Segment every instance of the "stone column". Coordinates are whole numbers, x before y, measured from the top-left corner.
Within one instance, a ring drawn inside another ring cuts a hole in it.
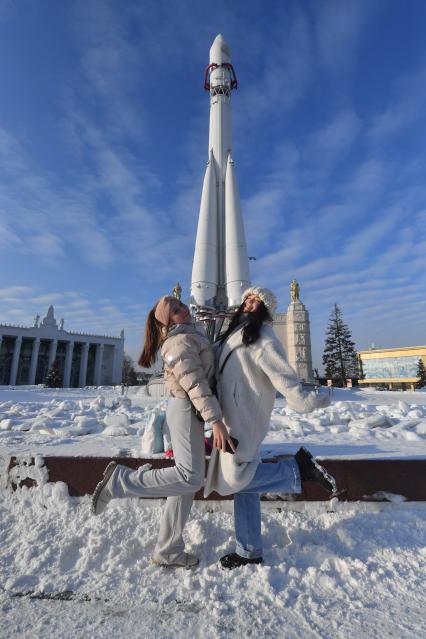
[[[82,344],[81,353],[80,367],[79,378],[79,387],[84,387],[86,384],[87,367],[88,357],[88,352],[91,343],[87,342]]]
[[[33,346],[32,350],[29,375],[28,384],[33,386],[35,383],[37,369],[38,359],[40,344],[40,338],[35,338],[33,342]]]
[[[56,356],[58,341],[56,340],[52,340],[50,345],[48,361],[48,369],[49,371],[52,367],[56,358]]]
[[[302,380],[309,382],[313,382],[312,359],[311,348],[310,329],[309,314],[303,303],[298,300],[289,304],[287,315],[287,332],[288,356],[289,362]]]
[[[123,362],[124,346],[123,342],[117,346],[117,344],[113,345],[113,350],[112,373],[112,385],[121,384],[122,380],[122,372]]]
[[[103,358],[104,344],[97,344],[96,348],[95,361],[94,384],[97,386],[101,385],[102,381],[102,366]]]
[[[15,385],[17,376],[19,361],[22,342],[22,336],[18,336],[15,341],[14,350],[11,369],[9,385]]]
[[[68,341],[66,347],[66,355],[65,360],[64,369],[63,388],[70,388],[70,383],[72,364],[73,353],[74,345],[74,341]]]
[[[275,333],[282,345],[287,354],[287,318],[285,313],[275,313],[273,317],[273,329]]]

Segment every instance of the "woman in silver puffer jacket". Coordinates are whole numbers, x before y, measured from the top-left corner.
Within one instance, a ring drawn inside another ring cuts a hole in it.
[[[217,400],[211,390],[210,383],[214,376],[214,357],[211,345],[206,337],[197,331],[192,323],[188,307],[174,297],[166,296],[161,298],[150,312],[146,323],[144,348],[139,361],[140,366],[151,367],[160,348],[165,370],[165,380],[171,395],[167,408],[167,421],[170,431],[175,461],[174,467],[151,470],[148,464],[136,470],[111,462],[105,470],[103,479],[98,485],[92,498],[92,512],[97,515],[105,509],[112,498],[167,497],[153,559],[153,563],[160,565],[189,567],[198,564],[198,557],[185,552],[182,533],[190,512],[195,492],[203,486],[205,461],[204,427],[195,414],[193,407],[198,410],[204,422],[208,422],[213,431],[214,445],[224,450],[229,436],[223,423],[221,410]]]

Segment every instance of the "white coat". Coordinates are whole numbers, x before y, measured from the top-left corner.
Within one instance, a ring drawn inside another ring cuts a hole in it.
[[[303,389],[295,372],[289,364],[283,348],[270,324],[264,324],[261,329],[261,335],[255,343],[246,347],[242,342],[242,331],[239,327],[228,337],[221,350],[217,367],[217,373],[231,350],[232,352],[225,365],[222,374],[217,377],[218,396],[223,415],[223,420],[230,434],[239,440],[236,454],[223,453],[214,448],[212,452],[205,485],[205,497],[213,491],[225,495],[240,491],[253,479],[260,457],[260,446],[268,430],[277,390],[284,395],[290,407],[299,412],[306,412],[329,404],[328,395],[317,395],[315,391],[308,392]]]

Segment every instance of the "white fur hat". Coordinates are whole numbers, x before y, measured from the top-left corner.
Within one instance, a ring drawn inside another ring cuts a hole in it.
[[[270,289],[259,287],[251,287],[246,289],[242,295],[241,302],[243,302],[248,296],[253,295],[261,299],[272,317],[277,307],[277,300],[274,294]]]

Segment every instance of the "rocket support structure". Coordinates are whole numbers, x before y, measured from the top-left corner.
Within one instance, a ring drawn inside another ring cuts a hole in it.
[[[239,306],[242,292],[250,286],[249,264],[238,187],[235,175],[232,157],[232,136],[231,91],[238,86],[235,73],[230,60],[230,49],[220,33],[215,39],[210,50],[210,62],[206,70],[204,88],[210,92],[209,157],[203,184],[192,272],[190,304],[196,316],[215,318],[225,316]]]

